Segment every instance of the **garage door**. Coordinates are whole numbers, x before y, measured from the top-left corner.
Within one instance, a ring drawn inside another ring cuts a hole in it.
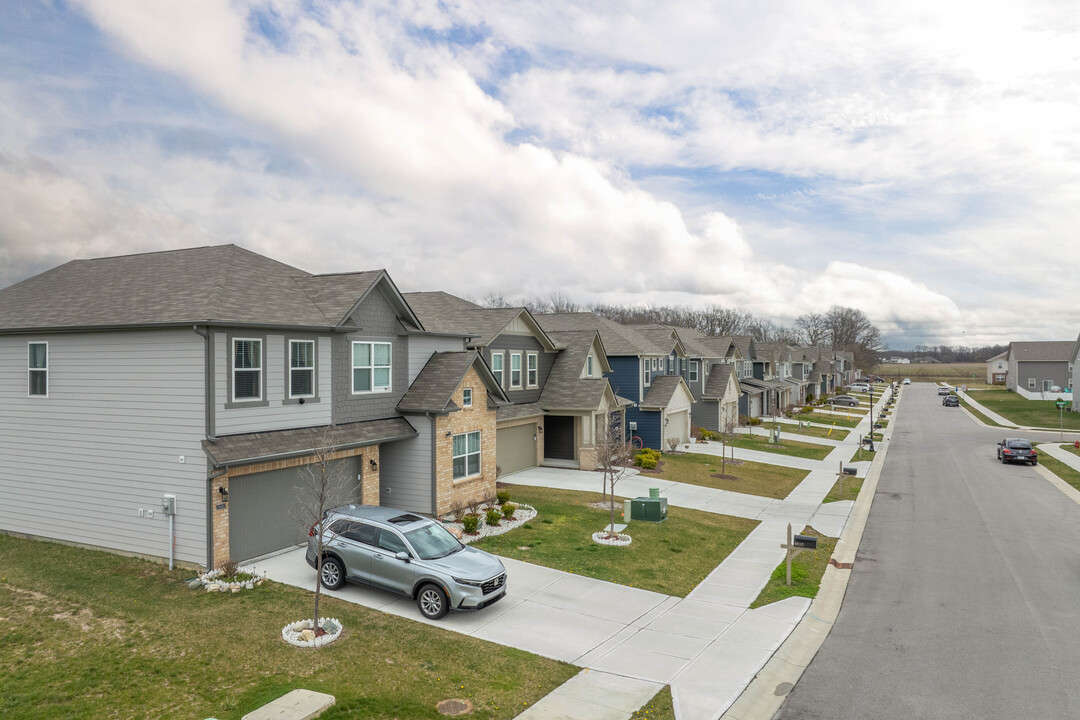
[[[229,487],[229,538],[231,560],[242,561],[305,542],[308,529],[297,516],[298,498],[297,486],[301,481],[298,467],[230,478]],[[336,462],[344,465],[349,490],[345,502],[358,501],[361,495],[357,471],[358,465],[355,457]],[[218,562],[224,558],[214,558]]]
[[[681,442],[686,442],[689,438],[689,410],[684,410],[679,412],[669,413],[666,416],[667,422],[664,433],[665,441],[665,450],[668,438],[674,438]]]
[[[503,475],[536,466],[536,423],[497,430],[497,463]]]

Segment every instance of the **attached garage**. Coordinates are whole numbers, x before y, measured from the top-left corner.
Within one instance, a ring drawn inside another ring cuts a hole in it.
[[[308,529],[303,524],[296,511],[299,507],[298,487],[302,482],[299,467],[288,467],[283,469],[237,476],[230,479],[228,500],[229,524],[229,552],[232,560],[243,561],[305,542]],[[357,457],[335,461],[340,466],[350,490],[346,502],[359,502],[361,497],[360,466]]]
[[[690,412],[690,409],[666,413],[666,425],[664,429],[664,437],[665,451],[667,448],[668,440],[673,438],[677,440],[681,443],[689,441],[690,431]]]
[[[503,475],[536,466],[537,446],[537,425],[535,422],[497,430],[496,462]]]

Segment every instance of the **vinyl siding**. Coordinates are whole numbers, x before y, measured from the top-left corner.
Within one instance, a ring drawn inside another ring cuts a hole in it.
[[[543,389],[557,354],[545,352],[539,341],[534,336],[527,336],[503,334],[496,338],[494,342],[483,350],[484,357],[490,368],[492,352],[503,352],[504,358],[503,387],[512,403],[519,404],[537,402]],[[510,390],[510,356],[512,352],[521,352],[522,382],[522,389]],[[536,352],[538,357],[538,386],[532,389],[527,388],[528,352]]]
[[[450,352],[461,351],[465,349],[464,339],[433,335],[414,334],[407,337],[408,369],[408,383],[410,386],[435,352]]]
[[[397,416],[396,407],[409,387],[409,367],[407,334],[392,307],[385,297],[381,288],[376,288],[355,311],[352,317],[353,324],[362,329],[359,333],[333,337],[333,421],[337,424],[388,418]],[[351,354],[353,341],[391,342],[392,348],[392,362],[391,390],[387,392],[352,394],[352,375]]]
[[[1035,378],[1036,382],[1034,390],[1041,391],[1043,380],[1049,380],[1054,385],[1065,389],[1069,384],[1068,363],[1063,361],[1053,362],[1022,362],[1017,362],[1018,368],[1016,376],[1017,384],[1021,389],[1030,390],[1028,383],[1028,378]]]
[[[609,356],[608,360],[613,372],[605,374],[615,394],[637,403],[641,401],[641,360],[635,356],[623,356],[613,357]]]
[[[631,433],[641,438],[644,446],[658,450],[662,449],[663,445],[661,434],[661,411],[642,411],[637,408],[632,408],[627,411],[627,420],[638,422],[637,430]]]
[[[719,409],[720,403],[715,401],[696,401],[691,408],[691,420],[693,425],[713,432],[719,432]]]
[[[204,437],[204,339],[191,330],[144,331],[0,337],[0,529],[141,554],[168,557],[168,520],[159,510],[164,493],[177,496],[175,559],[202,565],[206,562],[206,460],[199,441]],[[27,341],[49,342],[49,398],[27,398]],[[137,516],[139,508],[155,510],[154,518]]]
[[[434,507],[432,493],[434,459],[432,455],[432,434],[433,422],[425,416],[408,416],[407,420],[418,432],[418,437],[383,444],[380,448],[380,505],[431,515]]]
[[[228,435],[330,424],[332,408],[331,339],[327,336],[314,338],[304,333],[290,334],[277,333],[262,335],[245,329],[230,332],[214,330],[214,382],[215,435]],[[234,337],[265,337],[263,355],[263,371],[265,375],[264,403],[254,404],[250,407],[232,406],[229,385],[232,364],[230,335]],[[316,364],[317,398],[306,400],[304,404],[288,403],[288,376],[286,368],[288,341],[294,339],[316,339]]]

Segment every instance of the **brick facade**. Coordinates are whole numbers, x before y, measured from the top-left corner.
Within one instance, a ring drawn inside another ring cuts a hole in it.
[[[470,387],[473,393],[472,406],[435,419],[436,515],[442,516],[460,509],[495,499],[496,491],[496,411],[488,407],[487,390],[474,368],[470,368],[451,399],[458,407],[462,406],[463,387]],[[478,430],[481,434],[480,475],[453,480],[453,435]]]
[[[316,462],[312,455],[269,462],[247,465],[230,468],[225,474],[213,479],[211,489],[214,505],[211,514],[212,539],[213,547],[212,563],[217,566],[230,556],[229,502],[222,502],[221,488],[228,492],[230,478],[270,471],[291,468],[295,468]],[[361,490],[361,503],[378,506],[380,497],[379,463],[380,459],[379,446],[369,446],[334,452],[330,459],[335,460],[361,456],[367,464],[363,467]],[[373,459],[375,466],[370,465]]]

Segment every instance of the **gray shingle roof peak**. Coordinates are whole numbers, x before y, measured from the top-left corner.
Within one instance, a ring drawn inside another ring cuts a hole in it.
[[[630,327],[619,324],[591,312],[539,314],[534,317],[545,332],[595,330],[599,331],[604,346],[609,356],[667,355],[671,350],[656,345],[642,333],[638,332]]]
[[[680,385],[686,386],[681,376],[675,375],[661,375],[653,378],[649,389],[639,405],[643,408],[666,408]]]
[[[1067,341],[1018,341],[1010,343],[1009,356],[1019,362],[1067,362],[1073,359],[1073,350],[1076,344],[1075,340]]]
[[[495,340],[511,322],[520,317],[526,325],[533,327],[541,344],[552,350],[556,347],[529,311],[523,307],[501,308],[485,308],[463,299],[441,291],[409,293],[404,296],[428,331],[470,336],[470,347],[485,347]]]
[[[546,410],[597,410],[608,393],[614,398],[609,382],[598,373],[596,377],[581,377],[589,352],[598,338],[597,331],[552,331],[551,336],[564,346],[554,361],[539,400],[540,405]],[[601,366],[597,371],[610,371],[605,356],[600,359]]]
[[[470,367],[475,367],[495,405],[508,402],[507,398],[499,387],[476,350],[440,352],[432,354],[399,403],[397,409],[402,412],[418,412],[447,413],[461,409],[452,400],[452,396],[463,380]]]

